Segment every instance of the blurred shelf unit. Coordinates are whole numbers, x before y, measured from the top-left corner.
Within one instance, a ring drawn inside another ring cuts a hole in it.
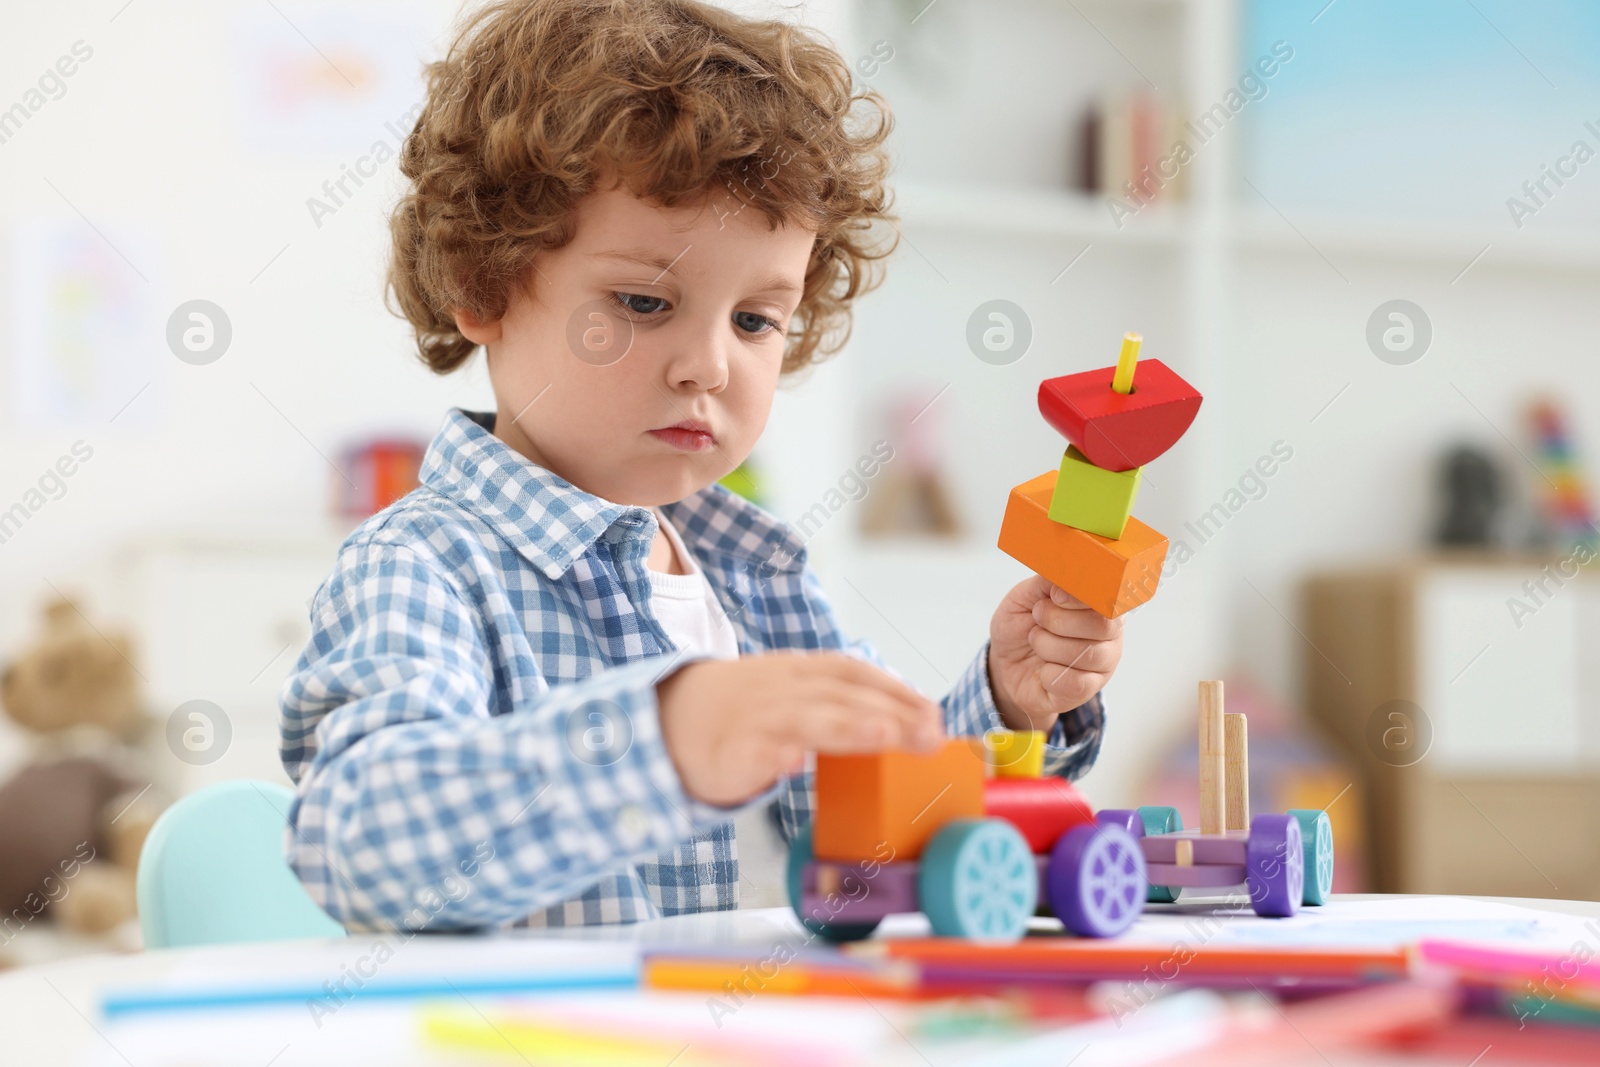
[[[1104,197],[1070,190],[909,182],[897,183],[895,209],[905,223],[924,228],[955,230],[1003,238],[1026,237],[1117,246],[1180,250],[1189,242],[1212,240],[1235,254],[1298,254],[1449,264],[1464,272],[1469,267],[1600,271],[1600,232],[1566,231],[1540,234],[1455,225],[1361,219],[1314,218],[1288,220],[1269,210],[1207,211],[1182,204],[1155,204],[1118,225],[1108,211]]]
[[[1105,155],[1087,152],[1086,116],[1153,89],[1177,111],[1188,101],[1220,99],[1236,79],[1236,0],[1006,0],[984,5],[854,4],[852,52],[862,57],[894,50],[893,58],[864,76],[894,111],[892,206],[904,238],[884,287],[856,310],[858,344],[873,345],[875,332],[896,340],[853,353],[835,403],[817,405],[816,417],[847,439],[877,420],[879,403],[907,383],[953,384],[939,412],[950,419],[950,439],[970,442],[983,459],[948,458],[948,483],[969,529],[953,542],[863,535],[858,519],[828,533],[815,554],[848,632],[872,640],[893,664],[929,693],[943,693],[980,647],[999,598],[1027,572],[994,547],[1003,496],[991,501],[997,469],[1019,455],[1036,455],[1040,420],[1029,415],[1031,386],[1016,384],[1039,366],[1079,370],[1079,343],[1114,345],[1127,329],[1162,338],[1161,358],[1203,381],[1219,350],[1220,262],[1229,246],[1217,233],[1230,168],[1225,150],[1204,151],[1186,167],[1182,198],[1158,199],[1115,218],[1106,193],[1080,189],[1084,172]],[[1036,303],[1035,338],[1024,372],[987,372],[937,314],[966,299],[961,316],[997,293]],[[1073,287],[1050,287],[1092,245],[1095,272]],[[950,289],[926,290],[919,255],[945,268]],[[1189,643],[1183,654],[1201,656],[1214,633]],[[1016,418],[995,420],[993,410],[1014,410]],[[1127,682],[1131,703],[1144,693]]]
[[[1238,212],[1237,221],[1226,227],[1239,253],[1295,253],[1451,264],[1464,273],[1468,266],[1600,270],[1600,232],[1580,230],[1518,232],[1511,229],[1376,219],[1296,218],[1290,221],[1270,210],[1245,207]]]
[[[1173,247],[1192,236],[1186,209],[1180,205],[1154,205],[1118,226],[1107,209],[1103,197],[1069,190],[924,184],[905,182],[897,184],[895,208],[905,222],[925,227],[961,230],[1001,237],[1019,236],[1137,246]]]
[[[1403,563],[1313,575],[1303,587],[1306,706],[1364,774],[1375,890],[1591,899],[1600,880],[1600,656],[1600,579],[1558,559],[1446,555]]]

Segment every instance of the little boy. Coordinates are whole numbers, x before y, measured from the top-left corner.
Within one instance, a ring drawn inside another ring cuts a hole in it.
[[[1076,777],[1094,761],[1104,718],[1097,694],[1119,661],[1122,629],[1036,576],[1012,588],[993,615],[989,641],[937,705],[885,671],[872,648],[843,636],[794,530],[716,483],[753,450],[781,376],[842,345],[853,299],[876,284],[875,224],[888,219],[883,142],[892,124],[874,94],[853,95],[847,66],[833,50],[791,24],[749,21],[690,0],[500,0],[473,14],[445,60],[430,67],[428,101],[401,155],[410,189],[393,214],[390,286],[430,369],[445,374],[484,348],[496,411],[450,410],[422,465],[422,486],[354,531],[312,604],[313,634],[282,691],[282,760],[299,789],[290,813],[289,860],[315,900],[351,930],[594,924],[740,906],[741,889],[773,874],[740,869],[771,811],[785,838],[809,822],[812,800],[806,754],[936,747],[946,734],[975,735],[1000,726],[1048,731],[1047,773]]]

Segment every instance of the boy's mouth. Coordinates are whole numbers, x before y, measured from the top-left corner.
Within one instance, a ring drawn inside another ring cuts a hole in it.
[[[685,420],[671,426],[650,430],[651,435],[677,449],[687,452],[699,452],[715,447],[715,439],[710,429],[706,424],[693,420]]]

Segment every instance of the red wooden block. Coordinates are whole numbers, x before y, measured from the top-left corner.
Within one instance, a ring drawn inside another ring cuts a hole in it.
[[[1044,380],[1039,386],[1038,407],[1047,422],[1080,450],[1096,466],[1109,471],[1125,471],[1148,464],[1174,445],[1193,422],[1202,400],[1201,394],[1158,359],[1139,360],[1133,392],[1121,395],[1112,389],[1114,366]]]
[[[1049,851],[1062,834],[1079,825],[1090,824],[1095,821],[1093,812],[1081,793],[1067,780],[1055,777],[1027,778],[997,778],[986,779],[983,784],[984,815],[1001,818],[1013,824],[1022,834],[1035,854]]]

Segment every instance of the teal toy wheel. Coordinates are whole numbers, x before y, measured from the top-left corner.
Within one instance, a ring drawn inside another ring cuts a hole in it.
[[[872,934],[881,920],[863,923],[829,923],[806,915],[803,910],[802,874],[806,865],[813,861],[812,829],[809,824],[791,839],[786,868],[786,888],[791,907],[804,926],[814,934],[832,942],[844,942],[864,939]]]
[[[1334,870],[1334,845],[1330,819],[1324,809],[1291,809],[1288,813],[1298,821],[1302,832],[1305,869],[1303,899],[1305,905],[1323,905],[1331,895]]]
[[[934,934],[987,942],[1014,942],[1025,933],[1029,917],[1036,912],[1040,878],[1035,858],[1022,834],[1009,823],[999,819],[952,820],[933,837],[923,854],[918,875],[920,906],[930,920]]]
[[[1141,806],[1136,810],[1144,825],[1145,837],[1154,836],[1183,830],[1182,817],[1176,808],[1168,806]],[[1178,899],[1179,887],[1150,885],[1147,891],[1147,901],[1154,903],[1173,903]]]

